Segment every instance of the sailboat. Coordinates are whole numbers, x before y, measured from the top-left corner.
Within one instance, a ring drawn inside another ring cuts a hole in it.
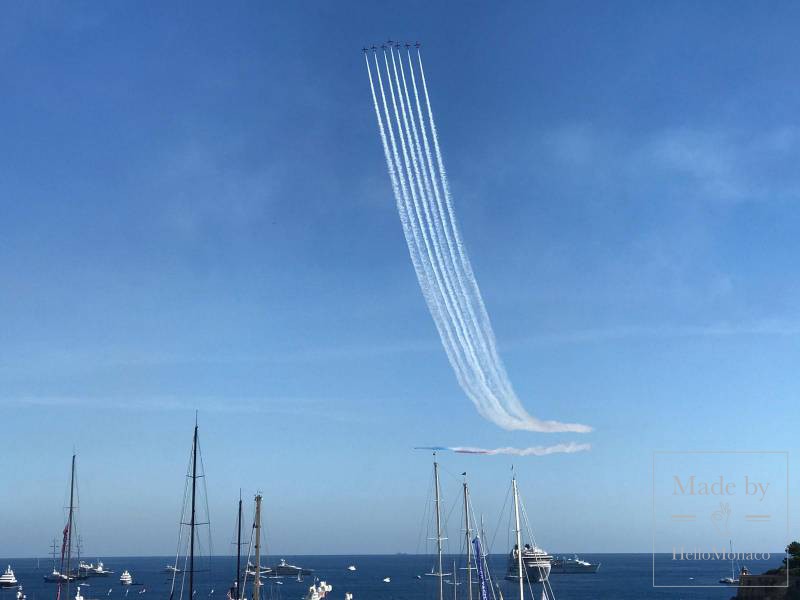
[[[549,578],[552,556],[534,544],[526,544],[523,548],[522,539],[520,501],[516,475],[512,475],[512,487],[514,508],[515,538],[516,543],[509,556],[509,562],[506,576],[507,580],[518,582],[520,600],[524,600],[525,596],[524,591],[526,582],[531,583],[537,582],[542,584],[542,600],[554,600],[555,597],[549,582]],[[529,537],[533,537],[528,530]]]
[[[58,583],[57,600],[61,599],[62,584],[66,583],[66,598],[70,596],[69,583],[77,579],[85,579],[78,570],[72,570],[72,552],[75,529],[76,494],[76,455],[73,453],[71,461],[70,490],[67,521],[62,534],[62,541],[59,568],[56,568],[56,544],[54,539],[54,567],[52,573],[44,576],[44,581]]]
[[[443,572],[443,546],[442,542],[446,539],[442,534],[441,501],[441,495],[439,473],[439,465],[436,458],[436,452],[433,453],[434,481],[434,490],[435,496],[434,500],[435,508],[435,519],[436,537],[434,538],[436,542],[437,556],[436,566],[432,568],[430,573],[426,573],[426,575],[438,578],[438,600],[444,600],[444,577],[452,574]]]
[[[240,600],[242,587],[241,551],[242,543],[241,537],[242,533],[242,504],[241,489],[240,491],[238,504],[237,521],[237,539],[236,543],[237,549],[236,574],[234,582],[228,593],[228,600]]]
[[[732,540],[729,540],[730,547],[731,567],[731,577],[725,577],[720,579],[719,583],[727,585],[739,585],[739,580],[736,576],[735,566],[734,561],[734,556],[732,548]]]
[[[172,578],[169,599],[174,600],[176,593],[179,600],[183,600],[186,590],[185,600],[195,600],[196,588],[195,576],[199,572],[195,565],[199,548],[198,529],[202,526],[209,526],[207,494],[205,494],[205,476],[199,444],[199,430],[196,417],[194,428],[190,458],[187,470],[184,498],[178,532],[178,540],[175,560],[172,570]],[[203,493],[206,502],[202,506],[198,501],[198,480],[203,480]],[[209,530],[206,547],[209,557],[211,554],[211,538]],[[188,535],[184,534],[184,527],[188,528]],[[201,512],[199,521],[197,513]],[[183,564],[178,563],[183,558]],[[189,520],[185,521],[188,514]]]

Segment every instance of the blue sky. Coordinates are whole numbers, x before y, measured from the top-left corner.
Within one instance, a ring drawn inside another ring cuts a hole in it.
[[[555,551],[648,551],[651,543],[652,450],[720,449],[797,451],[798,313],[800,98],[796,5],[678,2],[653,8],[639,3],[316,3],[21,3],[5,6],[0,29],[2,135],[0,139],[0,396],[3,430],[0,555],[42,555],[60,529],[71,449],[79,451],[82,532],[90,555],[171,553],[195,408],[199,412],[217,547],[227,550],[239,488],[263,491],[271,548],[284,553],[416,551],[431,459],[413,445],[529,446],[575,440],[593,444],[591,453],[515,460],[524,495],[543,508],[536,538]],[[456,384],[414,277],[386,175],[360,47],[387,38],[421,40],[439,129],[463,234],[512,380],[526,407],[537,417],[592,424],[596,432],[579,436],[506,432],[480,418]],[[496,516],[505,498],[510,458],[442,456],[449,474],[469,470],[480,511]],[[448,475],[445,495],[456,499],[458,478]]]

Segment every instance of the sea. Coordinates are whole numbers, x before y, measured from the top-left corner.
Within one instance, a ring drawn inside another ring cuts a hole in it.
[[[736,588],[718,584],[720,578],[730,575],[730,564],[719,561],[679,562],[666,555],[637,554],[581,554],[582,559],[602,564],[596,574],[553,574],[549,580],[557,600],[600,600],[691,599],[727,600],[736,595]],[[331,600],[343,600],[347,592],[351,593],[354,600],[427,600],[436,598],[437,582],[435,577],[426,576],[434,563],[430,555],[395,554],[391,555],[320,556],[310,555],[284,557],[288,562],[314,571],[314,576],[305,576],[301,582],[296,578],[266,579],[262,591],[262,600],[302,600],[316,578],[327,581],[334,589],[326,596]],[[63,585],[60,600],[74,600],[77,583],[81,583],[81,593],[85,600],[169,600],[173,576],[165,572],[165,566],[175,560],[168,557],[100,557],[106,568],[114,571],[112,575],[70,583],[69,597]],[[236,557],[219,556],[197,560],[194,600],[224,600],[235,574]],[[3,559],[1,566],[11,565],[29,600],[56,600],[58,584],[43,582],[43,576],[52,570],[52,559]],[[503,580],[507,556],[490,556],[490,568],[506,600],[517,600],[517,584]],[[776,553],[769,560],[747,565],[754,574],[780,565],[784,553]],[[465,586],[445,584],[445,598],[466,598]],[[132,574],[135,585],[128,587],[119,584],[119,575],[126,569]],[[177,577],[173,600],[189,600],[187,591],[181,596],[181,576]],[[0,600],[15,600],[16,589],[0,589]],[[683,587],[654,587],[654,564],[657,584]],[[534,588],[536,600],[541,596],[540,588]],[[443,564],[452,564],[453,558],[447,556]],[[459,570],[458,580],[464,580],[464,571]],[[350,565],[356,566],[356,571],[347,570]],[[268,564],[273,565],[278,561],[271,558]]]

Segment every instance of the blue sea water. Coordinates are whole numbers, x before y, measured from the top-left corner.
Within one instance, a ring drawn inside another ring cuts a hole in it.
[[[735,595],[735,589],[717,584],[718,580],[731,572],[729,564],[717,561],[674,564],[668,555],[658,555],[657,562],[658,582],[690,586],[681,588],[653,588],[653,558],[651,554],[585,554],[582,558],[603,564],[597,574],[555,574],[550,577],[557,600],[599,600],[694,599],[727,600]],[[328,599],[341,600],[346,592],[351,592],[356,600],[428,600],[436,597],[436,578],[424,576],[418,580],[416,576],[430,571],[433,559],[429,556],[398,554],[394,555],[336,556],[285,556],[290,563],[314,570],[314,576],[327,581],[334,588]],[[87,579],[81,593],[88,600],[168,600],[171,576],[163,572],[169,557],[101,557],[106,567],[114,571],[109,577]],[[195,600],[224,600],[235,571],[235,557],[221,556],[197,562],[204,570],[197,574]],[[57,584],[43,582],[43,576],[52,570],[52,562],[41,559],[38,569],[36,559],[3,559],[2,566],[11,565],[29,600],[55,600]],[[306,576],[302,583],[291,577],[268,581],[262,589],[263,600],[300,600],[315,577]],[[504,597],[508,600],[517,599],[515,584],[502,580],[506,556],[491,556],[492,571],[501,583]],[[770,562],[748,565],[754,573],[780,565],[782,554],[775,554]],[[119,575],[125,569],[130,570],[136,585],[127,588],[119,585]],[[16,589],[0,590],[0,600],[14,600]],[[73,600],[76,584],[72,582],[69,597],[63,592],[60,600]],[[453,598],[453,585],[446,585],[446,598]],[[346,570],[351,563],[358,569],[353,572]],[[387,577],[392,580],[389,584],[382,580]],[[458,586],[460,598],[463,586]]]

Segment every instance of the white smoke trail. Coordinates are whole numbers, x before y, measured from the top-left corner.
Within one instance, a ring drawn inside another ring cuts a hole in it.
[[[563,443],[550,446],[537,446],[524,448],[504,447],[492,449],[487,449],[472,447],[451,447],[449,449],[457,453],[470,454],[493,455],[534,456],[543,456],[560,453],[565,453],[569,454],[583,451],[587,451],[591,449],[591,445],[587,443],[578,444],[573,442],[568,443]]]
[[[548,432],[586,432],[592,429],[586,425],[540,420],[526,411],[513,389],[497,350],[493,329],[458,228],[432,109],[420,53],[417,57],[426,111],[422,107],[413,62],[408,52],[408,79],[401,58],[390,48],[391,66],[385,50],[382,57],[386,78],[385,88],[378,56],[374,52],[374,63],[383,111],[382,116],[369,59],[365,56],[375,112],[392,188],[411,259],[423,294],[458,382],[483,417],[506,429]],[[539,455],[555,452],[572,452],[589,449],[587,444],[561,444],[554,446],[523,449],[504,448],[492,450],[463,448],[458,451],[470,452]],[[414,94],[415,106],[411,103],[408,81]],[[428,130],[433,147],[432,153]]]
[[[504,447],[489,449],[477,447],[466,447],[458,446],[454,447],[434,446],[427,446],[415,447],[416,450],[450,451],[463,454],[490,455],[533,456],[544,456],[554,454],[563,453],[570,454],[578,452],[587,451],[591,449],[591,445],[587,443],[579,443],[570,442],[568,443],[561,443],[549,446],[537,446],[524,448]]]

